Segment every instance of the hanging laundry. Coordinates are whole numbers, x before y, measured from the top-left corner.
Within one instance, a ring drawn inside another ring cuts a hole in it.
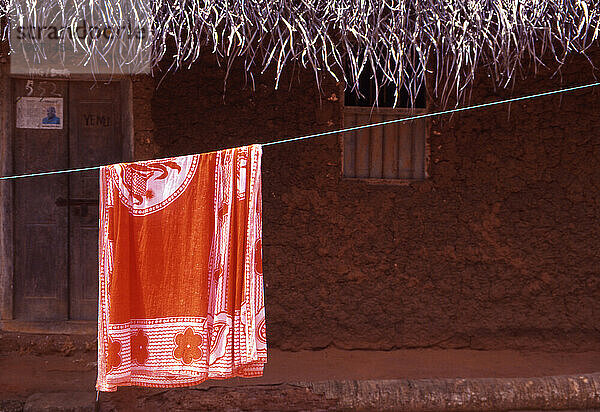
[[[100,198],[98,372],[97,390],[114,391],[118,386],[133,385],[156,387],[170,387],[194,385],[211,378],[250,377],[261,375],[267,358],[261,246],[261,146],[255,145],[204,154],[105,166],[100,171]]]

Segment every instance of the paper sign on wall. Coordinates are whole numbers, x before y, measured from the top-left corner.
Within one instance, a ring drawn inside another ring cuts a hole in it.
[[[17,102],[16,107],[16,127],[28,129],[63,129],[63,98],[47,97],[20,97]]]

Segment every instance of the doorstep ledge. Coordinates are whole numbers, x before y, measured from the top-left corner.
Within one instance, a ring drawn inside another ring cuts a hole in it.
[[[6,332],[14,332],[38,334],[57,334],[80,335],[97,335],[97,322],[93,321],[31,321],[9,320],[0,320],[0,330]]]

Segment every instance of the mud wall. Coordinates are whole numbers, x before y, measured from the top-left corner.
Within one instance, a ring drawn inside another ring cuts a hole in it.
[[[431,123],[429,180],[408,185],[376,185],[341,179],[341,152],[338,135],[263,149],[264,261],[269,345],[289,350],[329,347],[383,349],[417,347],[439,347],[487,349],[513,348],[580,351],[600,348],[600,135],[600,88],[436,118]],[[342,115],[339,85],[326,81],[319,96],[312,73],[290,72],[275,92],[271,75],[256,79],[255,93],[245,82],[241,66],[233,68],[223,97],[223,72],[210,56],[190,69],[167,75],[155,91],[161,77],[134,85],[134,93],[153,94],[150,107],[136,109],[145,129],[136,129],[136,156],[140,158],[186,154],[301,135],[341,127]],[[543,72],[515,84],[514,96],[555,89],[562,83]],[[571,61],[563,71],[562,86],[593,82],[591,67],[581,59]],[[477,82],[470,104],[511,97],[508,91],[496,92],[486,78]],[[137,105],[148,105],[148,98],[138,95]]]

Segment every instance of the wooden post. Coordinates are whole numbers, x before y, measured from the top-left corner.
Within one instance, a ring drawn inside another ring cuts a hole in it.
[[[9,181],[0,181],[0,319],[8,320],[13,318],[13,242],[12,195],[13,183]],[[12,158],[12,137],[11,112],[12,108],[11,95],[11,83],[9,75],[8,44],[0,41],[0,176],[10,175],[13,171]],[[0,32],[4,31],[5,19],[0,24]]]

